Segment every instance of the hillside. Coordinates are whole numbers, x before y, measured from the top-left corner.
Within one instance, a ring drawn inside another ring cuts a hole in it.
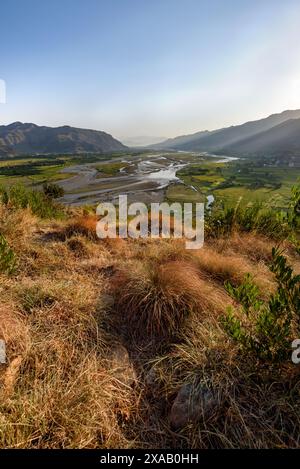
[[[90,152],[101,153],[126,150],[126,148],[122,143],[115,139],[110,135],[104,132],[93,130],[76,128],[68,126],[64,126],[55,128],[37,125],[30,123],[16,122],[6,126],[0,126],[0,156],[31,154],[64,153],[75,153]]]
[[[238,154],[245,154],[253,155],[257,154],[262,155],[266,154],[275,155],[293,154],[299,157],[300,155],[300,119],[291,119],[266,131],[260,133],[250,138],[245,139],[227,147],[228,151],[237,153]]]
[[[0,206],[0,339],[6,341],[7,363],[0,365],[0,448],[7,448],[276,448],[299,447],[300,420],[299,369],[291,360],[291,339],[298,336],[296,310],[292,327],[281,323],[289,312],[289,302],[282,308],[286,276],[276,297],[276,275],[281,278],[282,261],[272,255],[271,248],[279,243],[287,263],[300,274],[299,252],[287,238],[291,232],[272,212],[263,212],[260,216],[250,208],[247,212],[224,212],[221,218],[208,219],[205,244],[202,250],[186,251],[184,240],[127,240],[123,239],[99,240],[95,234],[96,218],[82,210],[61,212],[49,199],[35,196],[27,201],[28,208],[24,209],[24,193],[13,187]],[[252,274],[251,286],[247,273]],[[225,311],[232,306],[231,315]]]
[[[173,138],[170,138],[164,141],[150,146],[151,148],[156,149],[181,149],[181,146],[192,144],[194,142],[196,142],[204,137],[209,135],[213,133],[214,132],[204,131],[200,131],[196,133],[191,135],[184,135]]]
[[[237,152],[239,151],[239,143],[247,140],[249,143],[251,138],[255,139],[257,135],[285,122],[291,119],[300,119],[300,110],[295,110],[293,111],[285,111],[279,114],[275,114],[268,117],[267,118],[249,122],[239,125],[213,131],[214,132],[200,132],[192,135],[174,138],[167,141],[160,145],[156,145],[156,148],[168,148],[177,150],[192,151],[205,151],[216,152],[225,151],[234,146]],[[277,138],[275,142],[279,142]]]
[[[0,143],[0,158],[5,157],[3,158],[7,157],[14,156],[14,152],[12,148],[4,144]]]

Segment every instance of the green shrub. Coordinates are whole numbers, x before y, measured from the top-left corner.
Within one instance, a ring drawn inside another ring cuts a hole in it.
[[[206,212],[205,217],[205,230],[206,234],[213,237],[217,237],[229,235],[232,231],[234,226],[235,212],[234,208],[226,208],[219,212]]]
[[[16,208],[25,208],[29,207],[34,214],[41,218],[62,218],[64,215],[63,207],[60,205],[54,202],[51,198],[46,196],[43,192],[26,188],[22,185],[15,185],[7,189],[1,189],[2,199],[5,197],[10,205]]]
[[[7,191],[4,189],[1,193],[1,200],[2,204],[7,205],[9,201],[9,197]]]
[[[261,234],[269,237],[276,240],[283,240],[287,238],[291,234],[293,230],[290,224],[286,213],[273,210],[269,209],[270,210],[263,210],[259,212],[256,220],[253,227],[255,231]]]
[[[246,232],[253,230],[256,224],[260,210],[261,210],[261,206],[262,205],[257,202],[252,205],[254,206],[247,207],[244,209],[238,208],[236,212],[236,221],[238,225],[243,231],[248,231]]]
[[[239,319],[238,314],[233,308],[229,308],[227,314],[222,320],[226,331],[240,346],[243,351],[255,354],[257,358],[264,360],[280,361],[286,359],[289,354],[294,330],[292,324],[296,324],[297,332],[300,332],[300,275],[294,275],[293,270],[287,263],[286,258],[274,247],[272,253],[272,262],[269,269],[274,273],[277,285],[277,291],[271,295],[268,301],[262,301],[259,289],[253,282],[250,276],[246,276],[244,283],[236,288],[228,282],[224,285],[230,295],[241,304],[244,320]]]
[[[0,272],[3,273],[10,274],[14,273],[14,272],[16,268],[16,257],[13,251],[9,246],[7,241],[5,237],[0,233]]]
[[[285,239],[292,234],[294,228],[291,223],[289,216],[285,213],[274,210],[267,210],[262,208],[261,204],[256,203],[252,206],[243,208],[239,207],[237,209],[231,208],[225,208],[224,210],[206,214],[206,234],[210,236],[217,237],[231,234],[234,228],[245,232],[256,232],[264,235],[276,240],[281,240]]]
[[[290,205],[290,223],[296,230],[299,226],[300,216],[300,184],[297,184],[299,185],[293,187],[292,190]]]
[[[224,208],[220,207],[205,214],[206,230],[206,235],[216,237],[230,235],[233,229],[248,232],[253,231],[276,240],[283,240],[287,238],[295,240],[295,232],[299,229],[300,211],[300,184],[292,188],[291,198],[288,211],[282,211],[263,208],[262,204],[258,202],[254,203],[252,206],[242,207],[238,205],[236,208]],[[296,241],[295,245],[299,247]]]
[[[43,184],[43,191],[46,196],[52,199],[63,197],[64,193],[64,189],[58,185],[53,183],[47,183],[47,182]]]

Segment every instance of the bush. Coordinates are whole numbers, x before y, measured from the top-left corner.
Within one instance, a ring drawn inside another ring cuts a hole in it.
[[[50,198],[46,196],[43,192],[35,190],[28,189],[21,185],[15,185],[7,189],[1,189],[2,197],[2,201],[4,197],[8,204],[16,208],[25,208],[29,207],[34,214],[41,218],[62,218],[64,214],[63,207],[56,203]]]
[[[235,214],[235,210],[232,208],[226,208],[220,212],[206,212],[205,217],[205,232],[210,236],[214,237],[218,237],[228,235],[232,232],[234,226]]]
[[[15,271],[16,267],[16,259],[15,255],[13,251],[9,246],[5,237],[0,233],[0,272],[8,274],[12,274]]]
[[[292,194],[290,204],[290,208],[291,212],[290,219],[291,224],[294,228],[298,228],[299,224],[300,216],[300,185],[298,184],[299,185],[293,187],[292,190]]]
[[[63,197],[64,193],[64,189],[59,186],[59,185],[51,183],[47,183],[47,182],[43,184],[43,191],[46,196],[52,199]]]
[[[260,204],[256,202],[252,205],[254,206],[247,207],[244,209],[238,208],[236,214],[237,223],[242,230],[248,232],[252,230],[255,226],[258,218],[259,213],[261,209],[261,204]]]
[[[255,203],[253,206],[242,208],[238,207],[237,209],[231,208],[226,208],[219,212],[215,212],[211,214],[206,214],[206,232],[209,236],[218,237],[231,234],[234,229],[237,229],[242,232],[256,232],[276,240],[282,240],[291,235],[293,231],[293,227],[291,223],[290,215],[283,212],[278,212],[274,210],[269,210],[263,209],[259,203]]]
[[[277,285],[277,291],[271,295],[269,301],[265,302],[260,299],[260,292],[257,286],[252,282],[252,278],[247,275],[243,284],[237,287],[227,282],[225,286],[230,295],[241,304],[245,320],[241,321],[238,313],[230,307],[227,314],[223,319],[223,323],[227,332],[240,346],[246,352],[254,353],[259,359],[266,360],[280,361],[286,359],[290,351],[291,343],[293,339],[293,324],[296,324],[297,333],[300,331],[300,275],[294,275],[293,270],[287,263],[286,258],[281,255],[277,248],[272,248],[272,262],[269,269],[274,273]]]

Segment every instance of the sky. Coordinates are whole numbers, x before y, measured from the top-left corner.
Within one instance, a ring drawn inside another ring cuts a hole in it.
[[[300,0],[59,0],[0,0],[0,125],[18,121],[54,126],[66,125],[103,130],[117,137],[154,136],[170,137],[208,129],[213,129],[257,119],[283,110],[300,108]],[[1,92],[6,84],[6,104],[1,103]]]

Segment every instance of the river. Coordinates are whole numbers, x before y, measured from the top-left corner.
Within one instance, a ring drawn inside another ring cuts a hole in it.
[[[156,153],[144,155],[130,155],[99,162],[95,163],[81,164],[62,169],[62,173],[74,174],[75,175],[59,182],[59,184],[65,191],[65,195],[60,201],[69,205],[77,205],[94,204],[100,201],[113,201],[117,198],[119,194],[127,194],[129,201],[134,201],[138,198],[139,201],[148,203],[153,202],[161,202],[164,198],[164,193],[169,184],[176,182],[183,183],[177,174],[180,169],[192,163],[181,158],[179,154],[176,157],[169,153]],[[119,173],[113,176],[105,176],[97,170],[97,165],[106,163],[111,164],[117,162],[124,163],[124,167],[121,167]],[[210,207],[214,200],[213,194],[207,197],[207,208]],[[216,157],[216,163],[222,161],[230,161],[231,157]],[[204,156],[216,156],[206,154]],[[192,189],[196,190],[192,185]]]

